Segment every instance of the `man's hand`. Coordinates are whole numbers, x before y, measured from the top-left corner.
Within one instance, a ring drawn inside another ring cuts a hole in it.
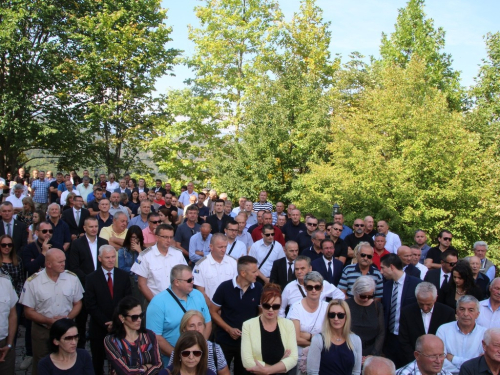
[[[235,328],[230,328],[228,331],[229,334],[233,340],[236,340],[241,337],[242,333],[239,329]]]
[[[52,245],[48,243],[49,241],[49,239],[47,239],[43,242],[42,247],[42,254],[45,256],[47,252],[52,246]]]
[[[446,359],[448,359],[451,363],[454,356],[453,354],[449,353],[448,354],[447,352]]]
[[[5,347],[0,348],[0,362],[4,362],[5,360],[5,358],[8,353],[10,349],[8,346],[3,346]]]
[[[73,241],[77,239],[77,236],[74,234],[71,235],[71,240]]]

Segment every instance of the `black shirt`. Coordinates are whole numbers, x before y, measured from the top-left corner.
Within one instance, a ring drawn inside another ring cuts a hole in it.
[[[292,221],[290,220],[286,222],[286,223],[283,227],[282,231],[285,236],[285,240],[288,241],[292,240],[293,241],[297,241],[298,235],[302,232],[306,232],[307,230],[306,225],[300,221],[298,225],[294,225]]]
[[[441,256],[442,252],[439,248],[439,246],[435,246],[437,247],[431,247],[427,253],[426,259],[432,258],[433,263],[440,264],[441,264]],[[447,249],[450,250],[457,250],[452,246],[451,246]]]
[[[340,238],[338,238],[334,245],[335,250],[334,254],[334,258],[342,257],[346,257],[347,259],[348,251],[345,241]]]
[[[262,322],[259,317],[261,340],[262,360],[267,364],[271,366],[281,361],[284,355],[285,350],[282,341],[278,323],[274,332],[269,332],[264,329]]]
[[[350,247],[353,251],[357,245],[361,242],[368,242],[373,248],[374,244],[373,239],[367,234],[363,234],[363,236],[358,238],[359,237],[356,237],[354,233],[347,235],[344,241],[347,247]]]
[[[298,243],[299,249],[299,253],[301,253],[305,250],[313,245],[312,243],[311,236],[306,232],[308,231],[304,231],[299,234],[296,241]],[[288,237],[287,240],[288,242]]]

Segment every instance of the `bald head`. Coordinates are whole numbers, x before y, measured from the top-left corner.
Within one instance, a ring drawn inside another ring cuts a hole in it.
[[[411,254],[411,249],[407,246],[403,246],[405,245],[398,247],[397,254],[399,258],[400,258],[403,263],[404,267],[405,266],[410,264],[412,259]]]
[[[200,230],[201,233],[203,238],[207,238],[207,237],[211,232],[211,225],[207,223],[205,223],[201,225]]]
[[[51,261],[61,256],[61,255],[65,257],[65,255],[63,251],[59,249],[55,248],[52,248],[48,250],[45,257],[46,262]]]
[[[394,363],[390,360],[386,358],[375,356],[371,356],[366,359],[364,365],[362,375],[396,375],[396,369]]]

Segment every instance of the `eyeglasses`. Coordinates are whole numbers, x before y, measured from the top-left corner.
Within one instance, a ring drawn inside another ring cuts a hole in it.
[[[451,267],[453,267],[458,263],[456,262],[450,262],[442,261],[442,262],[447,264]]]
[[[315,227],[319,225],[315,223],[306,223],[306,225],[310,226],[314,226]]]
[[[156,220],[158,221],[150,221],[150,223],[155,224],[157,224],[161,223],[161,220]]]
[[[79,337],[79,334],[77,334],[73,336],[67,336],[61,339],[64,341],[65,341],[69,342],[75,340],[73,341],[78,341]]]
[[[183,279],[176,279],[180,281],[184,281],[188,283],[193,283],[194,279],[193,277],[190,278],[185,280]]]
[[[280,309],[281,305],[279,304],[272,304],[272,305],[267,303],[263,303],[262,306],[262,308],[266,310],[270,310],[272,308],[273,311],[276,311]]]
[[[363,227],[366,225],[362,224],[355,224],[352,226],[357,227]]]
[[[373,255],[362,253],[360,253],[360,255],[362,258],[366,258],[365,257],[369,259],[372,259],[373,257]]]
[[[346,315],[346,313],[339,313],[333,312],[329,312],[328,314],[328,318],[331,319],[333,319],[337,317],[340,319],[344,319]]]
[[[274,236],[275,236],[275,233],[264,233],[266,234],[262,234],[267,237]]]
[[[373,299],[374,297],[373,293],[372,295],[359,295],[359,298],[362,299]]]
[[[126,316],[131,318],[132,322],[136,322],[139,318],[142,320],[143,320],[145,314],[143,311],[141,314],[135,315],[126,315]]]
[[[53,229],[42,229],[44,230],[40,230],[43,234],[47,234],[48,233],[52,234],[53,233]]]
[[[173,239],[173,236],[159,235],[155,235],[158,237],[165,239]]]
[[[452,241],[452,238],[448,237],[443,237],[442,239],[445,241]]]
[[[181,352],[181,356],[185,358],[189,357],[191,354],[195,357],[199,358],[204,353],[200,350],[195,350],[191,351],[187,350],[185,350]]]
[[[317,291],[320,291],[321,290],[323,286],[320,284],[316,284],[318,285],[305,285],[306,290],[308,291],[312,291],[313,289]]]
[[[417,351],[420,354],[427,358],[432,359],[430,360],[435,361],[439,359],[443,359],[447,356],[446,355],[445,353],[434,355],[427,355],[421,352]]]
[[[3,248],[11,248],[13,247],[13,243],[1,243],[0,247],[1,246]]]

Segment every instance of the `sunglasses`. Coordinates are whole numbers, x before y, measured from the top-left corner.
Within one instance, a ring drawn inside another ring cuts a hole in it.
[[[185,280],[183,279],[178,279],[176,280],[183,281],[184,281],[188,283],[192,283],[194,280],[194,278],[192,277],[190,278]]]
[[[48,233],[52,234],[53,233],[53,229],[42,229],[44,230],[40,230],[43,234],[47,234]]]
[[[352,226],[357,227],[364,227],[364,224],[355,224]]]
[[[317,285],[305,285],[306,290],[308,291],[312,291],[313,289],[317,291],[320,291],[321,290],[323,286],[319,284]]]
[[[366,300],[369,299],[373,299],[374,297],[373,293],[372,295],[359,295],[359,298],[362,299]]]
[[[150,221],[150,223],[155,224],[160,224],[161,222],[161,220],[156,220],[158,221]]]
[[[336,231],[343,231],[343,228],[330,228]]]
[[[328,314],[328,318],[331,319],[333,319],[337,317],[340,319],[344,319],[346,315],[346,313],[339,313],[333,312],[329,312]]]
[[[273,236],[276,234],[274,233],[265,233],[264,236],[268,237]]]
[[[449,262],[443,261],[443,263],[449,264],[450,267],[454,267],[457,263],[458,262]]]
[[[267,303],[263,303],[262,306],[262,308],[266,310],[270,310],[272,307],[273,311],[275,311],[279,310],[281,306],[280,304],[272,304],[272,305]]]
[[[362,258],[366,258],[365,257],[369,259],[372,259],[373,257],[373,255],[362,253],[360,253],[360,255]]]
[[[145,314],[143,311],[141,314],[135,315],[126,315],[126,316],[131,318],[132,322],[136,322],[139,318],[142,320],[143,320]]]
[[[443,237],[442,239],[445,241],[452,241],[452,238],[448,237]]]
[[[72,340],[78,341],[79,337],[79,334],[77,334],[73,336],[67,336],[61,339],[64,341],[68,341],[66,342],[74,341]]]
[[[3,248],[8,248],[6,247],[11,248],[13,247],[13,243],[2,243],[0,246]]]
[[[314,226],[315,227],[319,225],[315,223],[314,223],[307,223],[308,226]]]
[[[200,350],[195,350],[191,351],[187,350],[185,350],[181,352],[181,356],[185,358],[189,357],[192,353],[193,356],[198,358],[202,356],[203,352]]]

